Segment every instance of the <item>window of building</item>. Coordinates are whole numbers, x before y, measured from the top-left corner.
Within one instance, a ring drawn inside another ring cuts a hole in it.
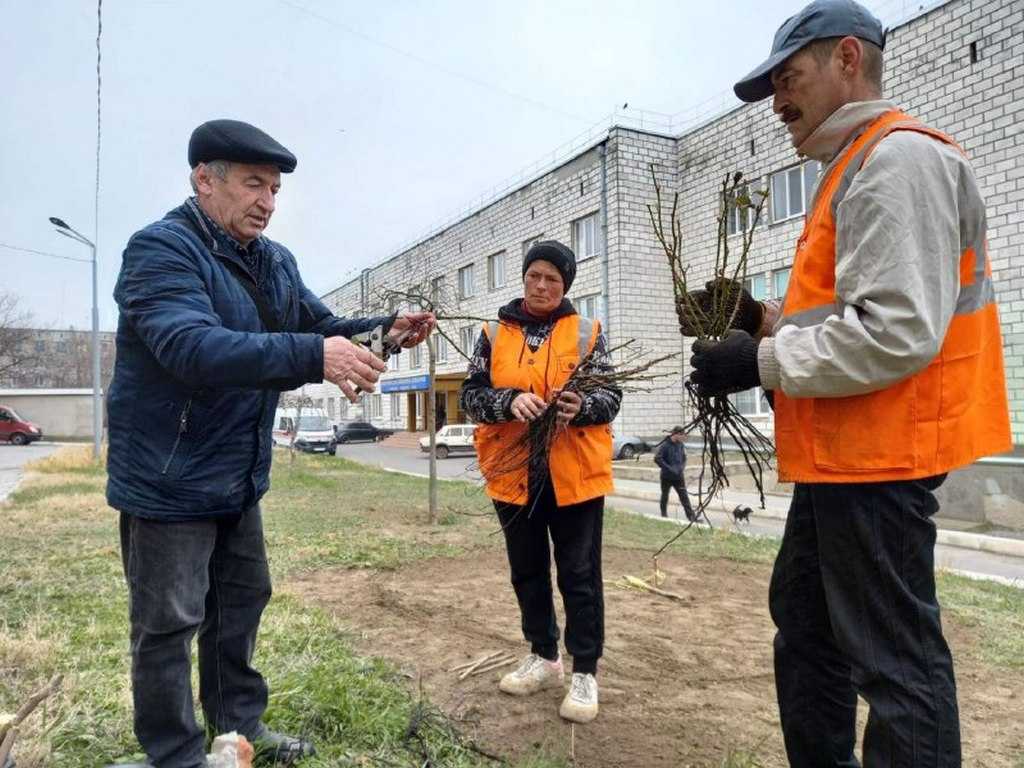
[[[532,238],[525,240],[522,244],[522,255],[525,257],[531,247],[535,244],[539,242],[543,239],[543,234],[540,234]]]
[[[400,370],[400,355],[392,354],[388,359],[387,363],[389,371],[396,371]]]
[[[57,343],[57,353],[67,353],[69,348],[67,341],[61,341]]]
[[[336,409],[335,407],[336,403],[334,398],[327,398],[327,412],[328,418],[333,420],[335,417],[335,413]]]
[[[573,247],[577,260],[581,261],[599,254],[599,234],[598,213],[594,213],[573,222]]]
[[[459,299],[471,298],[474,294],[474,276],[473,263],[458,270]]]
[[[379,394],[375,394],[370,397],[371,414],[372,418],[382,418],[382,396]]]
[[[601,299],[600,293],[579,297],[575,299],[575,307],[579,315],[586,318],[599,318]]]
[[[402,400],[405,395],[399,394],[391,394],[390,399],[391,418],[396,419],[400,418],[402,414]]]
[[[348,410],[349,402],[346,397],[339,397],[338,400],[338,416],[339,420],[343,420],[347,419],[348,415]]]
[[[35,342],[35,350],[37,353],[45,351],[45,342],[40,340]]]
[[[772,275],[773,291],[773,297],[777,299],[782,299],[785,297],[791,271],[790,267],[773,271]]]
[[[753,298],[760,301],[768,298],[767,287],[767,275],[763,273],[752,275],[748,275],[744,282],[744,286]]]
[[[409,363],[411,369],[419,368],[421,364],[421,352],[422,344],[409,349]]]
[[[745,416],[766,416],[770,414],[771,410],[763,391],[759,386],[745,391],[729,395],[730,399],[736,407],[739,412]]]
[[[448,352],[448,346],[447,339],[443,336],[439,334],[434,334],[435,352],[435,361],[442,363],[447,362]]]
[[[475,347],[476,337],[476,326],[472,325],[465,325],[460,330],[460,342],[463,353],[467,356],[471,356]]]
[[[491,291],[499,289],[506,285],[506,255],[505,250],[488,257],[488,286]]]
[[[818,177],[822,167],[820,162],[813,160],[772,174],[770,182],[772,220],[777,223],[803,214],[809,209]]]
[[[431,301],[436,304],[444,298],[444,275],[432,278],[431,285]]]
[[[752,224],[753,212],[749,206],[736,205],[734,201],[730,201],[729,208],[727,215],[727,234],[731,236],[738,233],[747,231]],[[745,185],[737,190],[736,198],[743,199],[748,193],[748,189]]]

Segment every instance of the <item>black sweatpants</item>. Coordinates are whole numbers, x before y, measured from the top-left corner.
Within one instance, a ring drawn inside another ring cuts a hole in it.
[[[862,751],[864,768],[958,768],[961,764],[959,721],[952,658],[942,631],[934,577],[935,524],[930,519],[939,507],[932,492],[945,478],[941,476],[914,481],[849,484],[797,484],[770,586],[770,610],[778,631],[775,641],[775,675],[782,727],[790,765],[803,768],[859,766],[854,754],[857,693],[870,704]]]
[[[575,672],[596,674],[597,662],[602,654],[604,637],[604,611],[601,557],[604,498],[599,497],[579,504],[557,507],[552,486],[548,480],[535,503],[523,506],[494,502],[504,532],[512,583],[521,611],[523,636],[531,645],[532,652],[549,659],[557,658],[559,634],[555,613],[551,581],[551,544],[553,544],[558,586],[562,596],[566,616],[565,645],[573,659]]]
[[[667,507],[670,490],[675,490],[686,516],[688,520],[694,520],[694,514],[683,476],[669,475],[663,471],[660,476],[661,482],[660,511],[662,517],[667,517]]]

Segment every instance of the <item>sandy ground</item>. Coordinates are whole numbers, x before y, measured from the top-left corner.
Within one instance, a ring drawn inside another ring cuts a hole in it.
[[[731,748],[752,750],[764,766],[786,765],[776,710],[771,651],[774,631],[767,609],[768,567],[723,561],[692,561],[668,556],[660,566],[670,577],[664,588],[685,596],[681,602],[606,586],[606,649],[600,672],[601,716],[592,724],[575,727],[575,766],[591,768],[719,767]],[[571,728],[556,714],[563,692],[553,689],[522,700],[497,691],[501,670],[461,680],[450,668],[494,650],[526,654],[503,551],[490,549],[458,559],[435,559],[390,572],[351,570],[320,571],[290,582],[284,589],[331,610],[360,642],[362,652],[390,659],[421,685],[428,698],[461,722],[460,729],[484,747],[508,757],[523,758],[540,749],[555,755],[570,755]],[[1018,768],[1024,751],[1024,673],[991,670],[976,659],[973,631],[947,620],[947,633],[956,656],[966,766]],[[605,579],[615,580],[625,574],[646,576],[650,561],[647,552],[607,548],[604,557]]]

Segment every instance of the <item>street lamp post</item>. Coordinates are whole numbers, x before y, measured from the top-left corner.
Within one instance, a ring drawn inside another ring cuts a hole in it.
[[[98,284],[96,247],[94,243],[71,227],[61,219],[56,217],[49,217],[49,221],[56,227],[56,231],[60,234],[90,247],[92,255],[92,371],[93,407],[93,454],[96,459],[100,457],[102,429],[101,372],[98,312]]]

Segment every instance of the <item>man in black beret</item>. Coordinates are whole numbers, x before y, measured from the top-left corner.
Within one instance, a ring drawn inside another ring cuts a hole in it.
[[[336,317],[304,284],[292,253],[263,235],[275,209],[281,174],[294,171],[296,156],[261,130],[236,120],[213,120],[196,128],[188,152],[194,197],[130,238],[114,294],[119,306],[115,371],[109,392],[108,504],[119,511],[122,553],[129,594],[135,732],[152,766],[159,768],[198,768],[206,765],[204,735],[193,715],[190,654],[192,640],[198,633],[199,695],[209,734],[237,731],[255,744],[258,761],[286,764],[314,752],[310,742],[270,731],[261,721],[269,693],[264,679],[251,665],[259,622],[271,593],[259,502],[269,486],[273,422],[279,394],[311,382],[332,381],[355,403],[357,387],[371,393],[386,363],[348,338],[383,324],[392,341],[408,347],[424,341],[435,323],[432,313],[417,313],[357,320]]]

